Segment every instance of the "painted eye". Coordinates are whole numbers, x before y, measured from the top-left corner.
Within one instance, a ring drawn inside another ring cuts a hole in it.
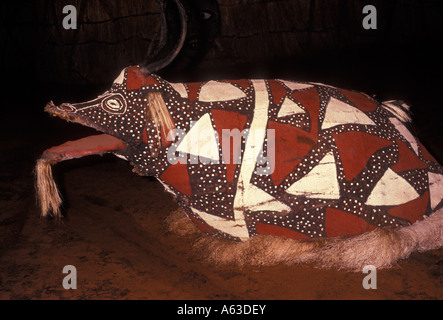
[[[105,102],[107,107],[111,110],[114,111],[118,111],[122,108],[122,104],[116,99],[110,99]]]
[[[119,114],[125,113],[126,109],[126,102],[124,98],[124,97],[119,94],[115,94],[105,98],[102,102],[102,106],[104,110],[110,113]]]

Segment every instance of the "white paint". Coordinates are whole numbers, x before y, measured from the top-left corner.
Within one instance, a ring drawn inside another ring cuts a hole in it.
[[[232,84],[231,83],[227,83],[215,81],[208,81],[201,89],[199,95],[199,101],[206,102],[212,102],[225,101],[243,98],[247,95],[241,90]]]
[[[219,161],[219,150],[216,136],[217,134],[213,129],[209,113],[206,113],[194,124],[190,130],[182,140],[178,146],[176,150],[180,152],[186,153],[192,155],[210,159],[215,161]]]
[[[290,212],[291,208],[282,202],[278,200],[266,192],[253,185],[250,185],[247,192],[244,197],[243,202],[245,206],[248,210],[255,211],[286,211]]]
[[[377,206],[384,206],[382,205],[391,206],[400,205],[410,201],[418,198],[420,196],[415,189],[403,178],[389,168],[377,183],[366,201],[366,205]]]
[[[226,233],[232,236],[237,237],[243,240],[249,239],[249,234],[245,225],[244,218],[242,219],[229,220],[221,217],[206,213],[195,208],[191,208],[192,212],[199,216],[203,220],[210,226],[216,229]]]
[[[324,157],[309,173],[293,184],[285,191],[290,194],[300,196],[306,196],[307,198],[326,199],[340,199],[340,191],[337,176],[337,171],[335,159],[332,150],[324,156]]]
[[[432,210],[433,210],[439,205],[443,198],[443,175],[438,173],[428,172],[429,185],[430,197],[430,202]]]
[[[183,98],[188,98],[188,93],[183,83],[169,83],[178,94]]]
[[[314,87],[313,86],[312,84],[308,84],[304,83],[290,81],[280,80],[278,80],[291,90],[302,90],[310,88]]]
[[[415,152],[418,156],[419,154],[418,148],[419,149],[416,139],[400,120],[396,118],[389,118],[390,121],[404,138],[408,141],[411,147]]]
[[[249,236],[244,218],[244,211],[247,207],[252,205],[251,200],[256,200],[255,204],[258,205],[261,203],[261,199],[254,198],[254,194],[257,189],[250,182],[255,169],[257,157],[263,146],[268,119],[269,101],[267,88],[264,80],[252,80],[255,94],[255,104],[254,113],[249,132],[254,133],[247,136],[244,153],[239,175],[237,186],[237,191],[234,200],[234,216],[236,222],[243,230],[242,240],[247,240]]]
[[[390,100],[392,101],[387,101],[383,102],[382,106],[387,110],[389,111],[400,120],[403,122],[409,122],[412,120],[409,114],[404,110],[400,107],[393,103],[396,100]],[[404,104],[403,104],[401,105],[406,105]]]
[[[290,99],[286,97],[282,104],[277,116],[278,118],[283,117],[295,114],[304,113],[305,113],[305,110],[304,110],[296,103]]]
[[[322,129],[330,128],[338,125],[345,124],[353,124],[372,125],[376,125],[365,113],[358,109],[350,105],[332,97],[331,98],[326,108],[326,112],[324,120],[322,124]]]
[[[114,81],[113,83],[116,84],[123,84],[124,80],[124,78],[126,69],[127,68],[123,69],[119,75]]]

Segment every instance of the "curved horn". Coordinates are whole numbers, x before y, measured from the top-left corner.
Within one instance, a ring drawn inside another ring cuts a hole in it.
[[[171,52],[167,56],[160,60],[153,62],[147,61],[140,66],[140,70],[143,74],[148,75],[156,72],[164,68],[172,62],[176,57],[178,55],[184,44],[187,32],[187,22],[186,12],[182,4],[177,0],[172,0],[176,5],[179,13],[180,19],[181,34],[175,46]],[[163,2],[158,4],[160,5],[162,12],[162,29],[160,42],[159,49],[156,50],[155,54],[156,56],[165,44],[166,39],[165,35],[167,27],[166,26],[166,19],[164,11],[165,7]]]
[[[164,47],[166,43],[167,37],[167,32],[168,32],[166,16],[165,11],[165,0],[156,0],[158,6],[160,10],[160,20],[161,18],[160,27],[160,37],[158,45],[156,49],[152,50],[152,46],[154,42],[154,41],[151,42],[148,49],[147,58],[144,64],[144,65],[148,63],[148,61],[153,61],[160,53],[160,52]]]

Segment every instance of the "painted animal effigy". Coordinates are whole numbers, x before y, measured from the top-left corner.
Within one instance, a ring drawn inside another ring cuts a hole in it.
[[[129,161],[139,175],[155,176],[175,198],[191,221],[205,233],[229,239],[246,241],[256,236],[267,235],[300,240],[319,239],[365,234],[375,229],[406,230],[409,250],[437,248],[442,244],[442,218],[443,182],[443,169],[412,133],[408,105],[399,101],[379,102],[365,94],[317,83],[273,79],[241,80],[221,80],[187,83],[170,83],[142,66],[133,66],[124,69],[107,92],[92,101],[74,104],[66,103],[57,106],[50,102],[45,109],[50,114],[97,129],[105,134],[85,138],[46,150],[38,163],[40,194],[43,214],[59,215],[60,197],[50,177],[50,164],[91,154],[113,153]],[[432,232],[423,227],[423,219],[433,226]],[[413,242],[410,234],[419,234]],[[425,238],[428,245],[419,245]]]

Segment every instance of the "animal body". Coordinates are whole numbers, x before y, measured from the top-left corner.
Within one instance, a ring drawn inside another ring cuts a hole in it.
[[[370,257],[376,257],[382,242],[385,250],[398,249],[382,265],[387,265],[415,250],[427,250],[441,247],[442,234],[443,169],[413,134],[408,106],[400,101],[379,102],[364,93],[334,87],[318,83],[271,79],[220,80],[188,83],[171,83],[152,72],[152,67],[142,66],[125,67],[107,92],[93,100],[81,103],[48,104],[45,110],[52,115],[96,129],[104,134],[73,141],[46,150],[37,164],[37,183],[43,215],[60,215],[59,207],[61,200],[51,176],[50,166],[60,161],[92,154],[113,153],[129,161],[139,175],[155,176],[175,198],[187,216],[200,230],[215,237],[246,242],[265,236],[308,242],[311,249],[328,247],[327,242],[315,246],[316,240],[356,237],[354,242],[346,241],[328,256],[346,256],[348,265],[367,263],[378,264]],[[277,241],[262,248],[271,254],[279,248],[286,248],[284,261],[294,259],[295,253],[287,248],[288,242]],[[356,251],[371,251],[364,259],[356,258]],[[323,252],[316,255],[318,259],[328,255]],[[361,240],[369,234],[372,240]],[[376,230],[390,230],[386,234]]]

